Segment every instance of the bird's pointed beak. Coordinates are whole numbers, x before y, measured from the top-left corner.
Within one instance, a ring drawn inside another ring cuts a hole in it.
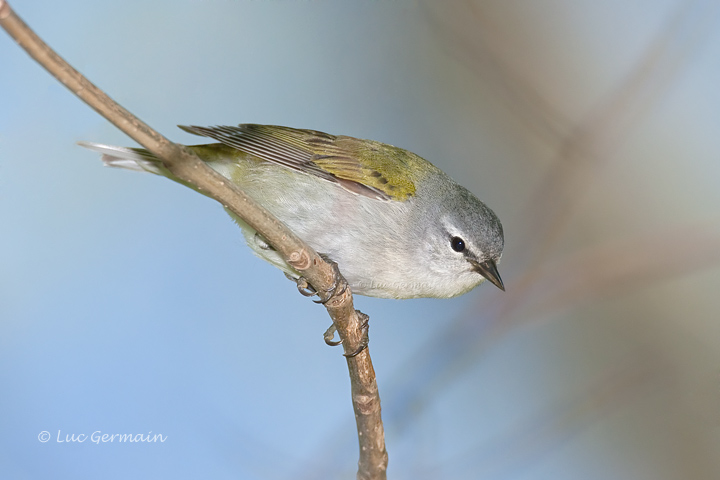
[[[492,260],[488,260],[483,262],[479,262],[472,260],[468,260],[472,265],[474,270],[492,283],[496,286],[503,291],[505,291],[504,285],[499,273],[497,269],[496,263]]]

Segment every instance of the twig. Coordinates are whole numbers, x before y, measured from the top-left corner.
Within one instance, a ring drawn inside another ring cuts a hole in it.
[[[196,156],[181,145],[171,142],[118,104],[66,62],[34,33],[13,11],[5,0],[0,0],[0,24],[13,39],[34,59],[79,98],[118,128],[159,158],[173,175],[203,191],[244,220],[264,237],[293,268],[300,272],[320,295],[343,343],[346,354],[355,351],[362,338],[363,319],[355,309],[349,288],[338,295],[329,294],[336,280],[333,269],[309,246],[266,210],[257,204],[236,186],[207,166]],[[367,347],[360,354],[347,359],[351,382],[352,399],[356,417],[360,447],[360,458],[357,479],[386,479],[387,456],[380,413],[380,401],[373,368]]]

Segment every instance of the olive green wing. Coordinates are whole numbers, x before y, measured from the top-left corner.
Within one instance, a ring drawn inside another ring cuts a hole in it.
[[[407,151],[387,144],[344,136],[336,136],[313,130],[303,130],[277,126],[249,124],[242,124],[238,126],[217,126],[213,127],[179,126],[190,133],[211,138],[219,142],[267,161],[335,183],[352,192],[376,199],[402,201],[415,194],[415,172],[421,171],[420,164],[426,161]]]

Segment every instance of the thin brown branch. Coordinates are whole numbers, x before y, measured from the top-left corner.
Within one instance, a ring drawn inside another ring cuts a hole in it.
[[[28,54],[79,98],[118,128],[162,160],[169,171],[179,179],[198,188],[244,220],[271,244],[293,268],[300,272],[320,295],[343,343],[346,353],[355,351],[362,338],[363,321],[354,307],[351,293],[348,288],[338,295],[331,294],[336,279],[333,269],[308,245],[265,209],[257,204],[239,188],[207,166],[189,150],[167,139],[117,103],[71,66],[46,44],[16,15],[5,0],[0,0],[0,25]],[[357,422],[360,451],[358,479],[385,479],[387,460],[380,411],[380,401],[372,363],[367,348],[359,354],[347,359],[351,382],[352,399]]]

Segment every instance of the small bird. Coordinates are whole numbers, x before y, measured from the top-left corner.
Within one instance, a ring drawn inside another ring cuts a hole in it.
[[[354,293],[383,298],[453,297],[466,293],[487,279],[503,291],[504,286],[497,269],[504,245],[502,224],[492,210],[430,162],[406,150],[383,143],[315,131],[268,125],[242,124],[238,126],[180,126],[184,131],[220,142],[187,147],[210,167],[234,183],[274,215],[318,252],[336,263]],[[151,172],[178,181],[153,154],[144,149],[119,147],[79,141],[82,146],[101,153],[106,166]],[[239,225],[249,246],[258,256],[281,269],[292,278],[300,277],[263,238],[240,218],[229,212]]]

